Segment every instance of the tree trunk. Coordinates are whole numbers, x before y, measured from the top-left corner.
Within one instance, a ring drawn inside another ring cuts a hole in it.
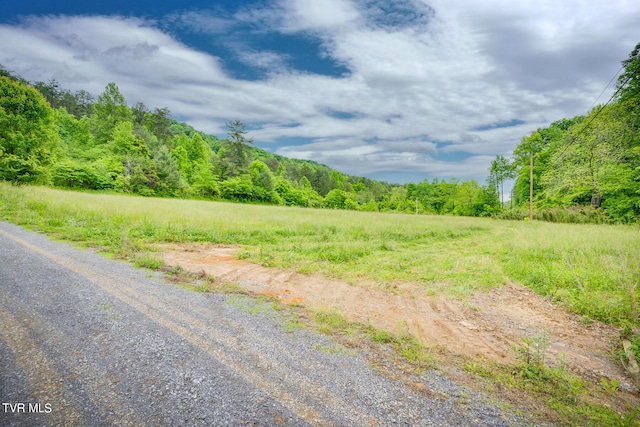
[[[591,204],[592,208],[596,209],[601,207],[602,201],[602,197],[600,193],[593,193],[592,196],[591,200]]]

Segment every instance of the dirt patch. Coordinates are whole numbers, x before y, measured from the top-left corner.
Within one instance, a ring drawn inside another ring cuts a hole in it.
[[[567,313],[526,288],[512,284],[472,296],[465,302],[428,296],[424,288],[410,283],[400,284],[391,291],[377,289],[368,284],[352,285],[342,281],[265,267],[234,258],[240,247],[190,243],[160,245],[167,266],[179,265],[186,270],[198,273],[204,272],[219,281],[236,283],[250,292],[274,297],[286,304],[297,304],[312,308],[338,308],[350,321],[371,322],[374,326],[396,332],[408,330],[428,344],[434,344],[456,354],[474,358],[486,358],[503,363],[514,362],[513,346],[522,344],[521,338],[539,335],[545,327],[551,335],[551,344],[548,353],[550,363],[559,363],[564,360],[575,371],[592,380],[615,379],[627,390],[637,390],[622,368],[610,359],[611,350],[620,332],[616,328],[597,322],[585,325],[577,315]]]

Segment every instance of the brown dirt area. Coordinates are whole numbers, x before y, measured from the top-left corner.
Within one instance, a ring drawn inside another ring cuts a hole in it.
[[[427,295],[424,288],[412,283],[401,284],[391,291],[376,288],[366,283],[355,285],[321,276],[309,276],[290,271],[269,268],[234,258],[240,247],[236,246],[188,243],[159,245],[166,266],[179,265],[187,271],[213,276],[217,282],[229,282],[237,284],[251,293],[274,297],[284,304],[296,304],[307,308],[338,309],[348,320],[365,323],[369,322],[376,327],[396,332],[407,330],[427,344],[443,348],[455,355],[492,360],[501,363],[510,363],[515,360],[514,345],[522,345],[521,338],[539,335],[545,327],[552,338],[548,354],[550,363],[558,363],[563,360],[576,372],[596,382],[602,379],[620,381],[620,387],[637,393],[636,381],[628,376],[622,367],[611,358],[611,351],[621,333],[617,328],[597,322],[585,325],[577,315],[568,313],[526,288],[513,284],[486,292],[479,292],[463,301]]]

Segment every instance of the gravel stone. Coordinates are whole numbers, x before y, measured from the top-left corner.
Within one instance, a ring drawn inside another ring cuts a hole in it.
[[[273,310],[270,305],[250,297],[193,292],[167,283],[161,275],[58,242],[8,223],[0,222],[0,404],[0,426],[103,426],[107,425],[140,426],[329,426],[460,426],[473,425],[496,426],[529,425],[525,419],[504,411],[501,406],[471,392],[432,371],[410,379],[435,393],[426,393],[373,371],[364,353],[344,348],[329,337],[304,329],[286,329],[287,314]],[[26,405],[26,411],[10,410],[21,403]]]

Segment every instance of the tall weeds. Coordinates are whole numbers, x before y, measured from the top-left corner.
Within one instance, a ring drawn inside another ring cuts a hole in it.
[[[572,224],[609,224],[613,222],[602,209],[595,209],[588,207],[576,206],[578,207],[556,208],[549,208],[537,209],[533,211],[533,219],[539,221]],[[515,208],[502,211],[494,215],[495,219],[516,220],[524,220],[529,218],[529,210]]]
[[[398,283],[410,283],[423,288],[426,294],[467,295],[513,282],[524,285],[579,314],[614,324],[638,324],[640,318],[637,297],[640,245],[640,228],[631,226],[577,224],[557,224],[545,222],[503,221],[490,219],[322,210],[99,194],[82,193],[34,187],[16,187],[0,183],[0,218],[51,234],[134,259],[156,242],[202,242],[242,245],[242,258],[267,266],[291,269],[308,274],[316,273],[382,289],[394,289]]]

